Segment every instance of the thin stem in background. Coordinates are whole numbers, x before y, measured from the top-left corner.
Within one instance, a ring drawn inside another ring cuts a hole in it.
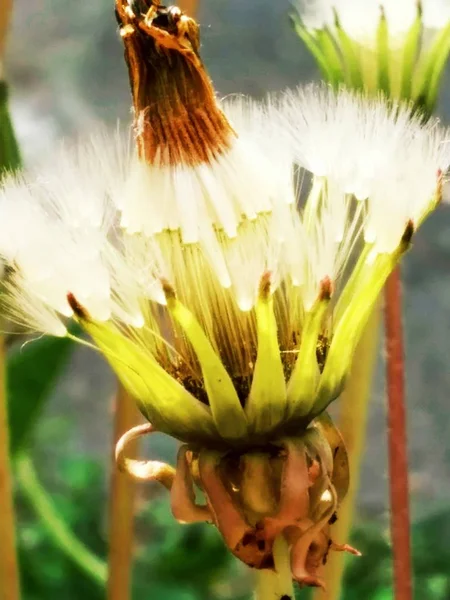
[[[381,307],[377,304],[365,329],[356,351],[350,375],[344,392],[339,401],[340,409],[338,426],[345,442],[349,458],[350,468],[350,486],[347,495],[338,512],[338,519],[331,529],[331,538],[338,543],[349,543],[354,516],[360,477],[361,465],[364,453],[368,421],[368,412],[374,369],[376,362],[381,316]],[[313,600],[337,600],[341,597],[342,581],[346,557],[345,553],[334,552],[329,554],[327,565],[323,571],[322,576],[326,584],[326,590],[317,589],[314,593]]]
[[[390,491],[391,517],[391,534],[393,550],[393,556],[395,600],[412,600],[412,582],[410,532],[408,469],[408,457],[405,400],[404,360],[402,313],[401,272],[398,266],[388,280],[385,293],[385,328],[387,359],[387,370],[386,374],[387,386],[388,418],[389,485]]]
[[[0,54],[1,60],[3,60],[6,42],[7,35],[10,23],[11,16],[13,4],[13,0],[0,0]],[[0,75],[2,74],[3,70],[0,65]]]
[[[17,556],[13,492],[9,446],[9,433],[6,376],[6,357],[4,336],[0,334],[0,600],[20,600],[20,574]],[[3,64],[2,64],[12,8],[12,0],[0,0],[0,79],[4,89],[0,95],[0,161],[0,172],[11,167],[15,168],[19,165],[14,164],[14,159],[19,160],[18,152],[12,159],[12,146],[17,150],[17,144],[11,129],[7,107],[7,98],[6,89],[3,81]],[[8,129],[8,135],[4,135],[5,129]]]
[[[9,447],[9,435],[6,386],[6,366],[4,342],[4,337],[0,334],[0,600],[20,600],[20,576],[16,547],[14,504]]]
[[[254,600],[293,600],[295,598],[290,565],[290,559],[288,543],[281,536],[275,540],[273,552],[275,566],[275,570],[260,570],[256,571],[256,583]]]
[[[133,555],[134,517],[134,510],[136,486],[135,482],[125,474],[117,470],[115,463],[115,445],[123,434],[140,422],[135,402],[120,385],[115,400],[114,433],[112,455],[112,469],[110,491],[109,531],[109,546],[107,600],[128,600],[131,596],[131,582]],[[133,458],[137,450],[136,442],[128,445],[127,452],[129,457]]]
[[[82,570],[103,587],[107,583],[107,567],[106,563],[90,551],[73,533],[59,513],[48,493],[40,483],[30,456],[24,452],[16,461],[17,475],[21,490],[44,525],[49,536],[58,548],[66,555]]]

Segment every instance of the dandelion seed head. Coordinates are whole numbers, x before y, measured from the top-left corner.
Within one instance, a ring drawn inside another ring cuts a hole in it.
[[[270,336],[270,357],[278,343],[280,390],[286,387],[301,352],[304,334],[313,336],[311,369],[317,368],[315,345],[319,339],[333,339],[333,329],[347,312],[341,301],[355,264],[362,258],[364,274],[377,267],[378,257],[397,252],[407,227],[416,228],[437,202],[438,170],[445,173],[450,163],[449,133],[443,132],[436,121],[424,126],[407,108],[390,107],[381,100],[367,101],[344,92],[337,95],[326,87],[309,87],[259,105],[238,98],[224,107],[236,136],[232,146],[205,161],[190,165],[147,162],[128,151],[128,137],[98,138],[87,145],[66,149],[36,176],[31,173],[7,179],[0,195],[0,255],[5,264],[4,301],[8,315],[28,328],[62,336],[76,305],[95,323],[108,323],[136,345],[145,358],[159,365],[205,408],[208,400],[201,359],[185,328],[195,322],[231,377],[242,406],[246,407],[257,366],[261,331]],[[360,325],[354,326],[354,340],[346,337],[345,352],[349,362]],[[342,388],[338,377],[326,392],[330,400]],[[346,302],[367,304],[355,293],[348,293]],[[371,252],[362,252],[368,243]]]

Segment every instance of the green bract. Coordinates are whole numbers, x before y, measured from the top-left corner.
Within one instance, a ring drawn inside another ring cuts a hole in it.
[[[373,244],[364,243],[356,264],[337,302],[332,307],[332,284],[328,278],[322,282],[317,300],[309,310],[305,310],[299,323],[291,323],[292,335],[298,331],[299,341],[290,348],[280,342],[280,329],[283,325],[278,317],[283,295],[291,293],[288,283],[275,290],[271,290],[271,276],[267,273],[262,276],[256,303],[248,316],[254,319],[256,334],[255,363],[251,366],[247,393],[242,396],[242,375],[229,370],[205,330],[188,307],[177,299],[174,288],[164,282],[167,315],[172,319],[176,337],[181,335],[194,354],[190,368],[194,372],[197,364],[201,374],[194,391],[189,392],[185,384],[189,379],[170,374],[159,364],[139,329],[121,329],[112,324],[95,321],[72,297],[70,301],[77,319],[109,362],[126,388],[137,400],[142,412],[158,429],[183,441],[213,447],[231,446],[242,447],[273,441],[289,432],[301,431],[339,395],[344,385],[357,342],[385,281],[409,246],[413,230],[408,227],[397,249],[391,253],[375,253]],[[316,191],[315,185],[305,208],[305,214],[318,209]],[[217,327],[225,327],[225,315],[216,313]],[[249,344],[252,340],[243,338],[235,343]]]
[[[450,52],[450,21],[444,24],[440,30],[428,30],[424,26],[420,4],[418,4],[416,18],[406,33],[400,38],[391,34],[388,20],[381,9],[375,37],[367,42],[351,36],[342,26],[338,12],[334,11],[335,17],[334,24],[317,29],[307,27],[299,15],[292,16],[295,30],[315,59],[321,71],[323,78],[336,88],[343,84],[354,90],[363,90],[373,95],[382,90],[389,98],[410,101],[427,115],[431,115],[436,103],[443,72]]]

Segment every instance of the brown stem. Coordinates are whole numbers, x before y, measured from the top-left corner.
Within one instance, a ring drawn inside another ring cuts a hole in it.
[[[0,335],[0,600],[20,600],[20,577],[16,551],[15,520],[9,446],[9,434],[7,410],[6,377],[6,360],[4,348],[4,338]]]
[[[135,491],[136,485],[134,481],[116,468],[114,451],[116,443],[124,433],[134,426],[139,420],[137,408],[134,401],[123,388],[120,384],[115,400],[113,455],[113,463],[110,488],[109,537],[108,575],[107,600],[128,600],[131,596],[131,578],[132,566],[134,509]],[[136,441],[127,445],[127,452],[130,457],[137,452]]]
[[[391,505],[391,532],[393,548],[395,600],[412,600],[412,583],[410,537],[409,493],[408,476],[407,439],[405,404],[404,359],[402,328],[401,278],[399,266],[387,280],[385,295],[385,328],[387,359],[387,373],[388,431],[389,471],[390,501]]]
[[[9,27],[11,14],[12,12],[13,0],[1,0],[0,3],[0,55],[1,59],[3,59],[6,41],[8,31]]]

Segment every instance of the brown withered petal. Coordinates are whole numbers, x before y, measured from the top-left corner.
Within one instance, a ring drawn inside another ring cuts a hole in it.
[[[135,114],[136,137],[140,156],[151,164],[167,165],[207,163],[212,158],[229,148],[235,135],[225,116],[218,107],[212,85],[199,56],[199,28],[195,20],[182,13],[178,7],[163,7],[158,2],[142,3],[132,8],[127,0],[116,0],[116,14],[121,25],[120,32],[125,48],[125,56],[128,67]]]

